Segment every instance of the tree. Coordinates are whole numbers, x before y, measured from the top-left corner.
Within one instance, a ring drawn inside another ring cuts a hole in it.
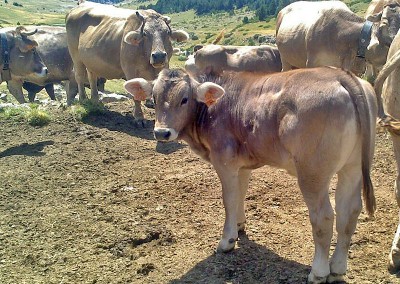
[[[244,25],[245,24],[248,24],[249,22],[249,18],[246,16],[245,16],[242,21]]]
[[[266,7],[263,5],[258,9],[256,11],[256,15],[260,21],[262,21],[266,20],[267,16],[268,16],[267,13]]]

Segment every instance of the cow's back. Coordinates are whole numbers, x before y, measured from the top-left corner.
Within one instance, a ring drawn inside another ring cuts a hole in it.
[[[292,66],[299,68],[326,65],[339,65],[337,64],[329,63],[335,60],[331,57],[339,57],[333,54],[337,51],[331,46],[332,42],[337,41],[337,36],[339,33],[326,33],[325,29],[329,26],[329,29],[344,18],[349,17],[353,14],[345,4],[340,1],[327,1],[315,2],[299,1],[291,4],[280,11],[278,16],[276,36],[277,36],[276,42],[282,58],[283,63],[287,62]],[[319,63],[309,65],[310,61],[310,53]],[[334,34],[335,38],[331,40],[326,37],[330,37]],[[310,52],[310,48],[315,49]]]
[[[87,2],[76,7],[69,12],[66,17],[66,23],[68,47],[71,55],[74,62],[81,62],[89,69],[99,75],[106,78],[122,78],[124,74],[121,69],[120,62],[120,53],[124,26],[127,18],[134,15],[135,11],[126,9],[116,8],[110,5],[105,10],[103,5]]]

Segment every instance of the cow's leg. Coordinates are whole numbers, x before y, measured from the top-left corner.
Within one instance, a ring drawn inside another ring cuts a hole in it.
[[[33,103],[35,99],[36,96],[36,92],[32,91],[28,91],[28,99],[30,103]]]
[[[239,171],[239,191],[240,189],[239,196],[240,194],[239,199],[237,210],[237,227],[238,231],[244,231],[245,229],[245,219],[246,221],[245,212],[245,204],[244,204],[247,191],[251,174],[251,170],[242,169],[240,170]]]
[[[399,224],[393,240],[391,249],[389,257],[388,269],[390,273],[396,273],[400,271],[400,218],[399,220]],[[398,207],[400,208],[400,137],[393,135],[391,135],[392,137],[394,151],[396,160],[397,168],[397,177],[395,183],[394,189]]]
[[[329,260],[329,252],[333,229],[334,213],[329,198],[329,184],[330,178],[323,178],[323,173],[319,176],[315,174],[304,174],[298,168],[298,180],[300,188],[309,211],[309,216],[312,227],[313,238],[315,246],[315,252],[311,271],[308,277],[308,283],[325,283],[330,273]]]
[[[74,62],[75,77],[78,87],[79,99],[81,102],[87,99],[87,98],[85,90],[85,86],[84,86],[86,78],[86,68],[82,63],[78,62],[79,63]]]
[[[26,102],[23,94],[22,87],[22,81],[18,80],[9,80],[11,81],[7,81],[7,85],[8,89],[10,92],[20,104],[22,104]]]
[[[336,225],[337,235],[337,244],[330,262],[330,275],[328,278],[328,282],[330,283],[342,281],[347,270],[348,251],[350,246],[351,238],[355,231],[358,217],[361,211],[362,207],[361,193],[362,181],[361,165],[358,162],[345,167],[338,172],[338,182],[335,194]]]
[[[99,96],[97,86],[97,81],[98,77],[92,72],[88,70],[87,69],[88,78],[91,91],[91,100],[95,102],[98,102],[99,100]]]
[[[51,100],[56,100],[55,95],[54,88],[54,84],[52,83],[48,84],[46,84],[45,87],[46,91],[49,96]]]

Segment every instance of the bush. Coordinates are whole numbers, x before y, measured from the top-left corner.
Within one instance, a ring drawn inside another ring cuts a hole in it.
[[[19,7],[23,7],[23,5],[16,2],[13,2],[13,5]]]
[[[44,111],[42,110],[36,109],[32,109],[25,114],[25,118],[30,125],[35,126],[43,126],[48,124],[51,120],[50,115]]]
[[[103,114],[106,110],[103,104],[101,103],[97,103],[90,100],[86,100],[81,103],[78,103],[72,106],[70,111],[75,119],[79,120],[83,120],[91,115],[99,115]]]

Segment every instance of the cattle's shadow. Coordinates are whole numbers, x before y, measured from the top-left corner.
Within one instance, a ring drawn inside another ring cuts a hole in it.
[[[143,124],[135,122],[133,116],[129,113],[125,115],[115,111],[110,110],[106,110],[100,114],[95,115],[91,115],[84,119],[83,123],[99,128],[105,128],[112,131],[116,131],[125,133],[132,136],[147,140],[155,140],[153,132],[154,126],[154,120],[144,120]],[[186,145],[177,142],[171,141],[173,142],[165,142],[167,143],[158,142],[156,147],[156,151],[160,153],[166,154],[170,154],[182,148],[186,147]]]
[[[91,115],[87,117],[82,122],[98,128],[105,128],[112,131],[116,131],[125,133],[132,136],[137,137],[148,140],[154,140],[153,131],[154,125],[154,121],[148,120],[144,120],[143,124],[136,122],[131,114],[122,114],[118,112],[110,110],[106,110],[100,114],[95,115]]]
[[[168,155],[173,153],[179,150],[180,149],[187,147],[187,146],[178,142],[177,142],[171,141],[173,142],[157,142],[156,148],[156,152]]]
[[[307,277],[312,267],[297,262],[285,259],[263,246],[257,244],[249,239],[245,233],[239,234],[238,248],[226,254],[220,253],[213,254],[199,263],[179,279],[175,279],[169,282],[170,284],[187,283],[240,283],[249,284],[266,283],[270,284],[287,283],[307,283]]]
[[[40,142],[31,144],[28,143],[24,143],[20,145],[9,148],[0,153],[0,158],[3,158],[9,156],[21,155],[28,156],[44,156],[45,154],[43,151],[45,146],[52,145],[54,144],[54,141],[44,141]]]

